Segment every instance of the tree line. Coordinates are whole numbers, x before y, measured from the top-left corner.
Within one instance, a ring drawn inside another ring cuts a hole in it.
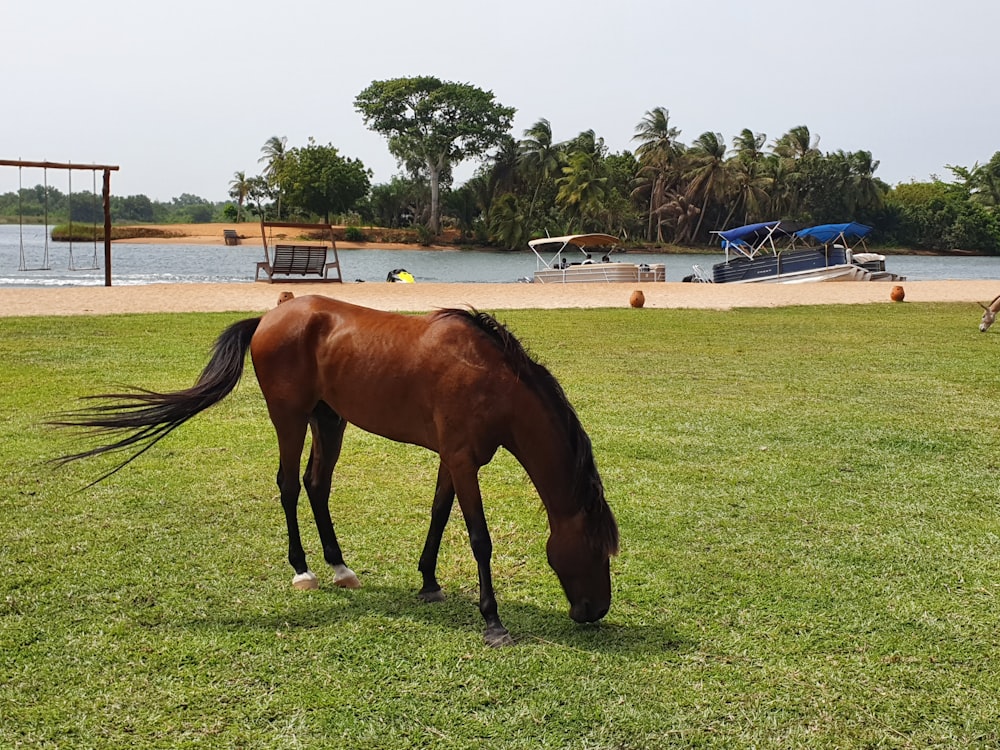
[[[519,250],[532,237],[594,231],[611,233],[633,242],[701,246],[712,244],[712,231],[776,218],[811,223],[861,222],[875,226],[879,244],[940,251],[956,249],[1000,254],[1000,151],[982,165],[948,167],[953,179],[890,185],[875,176],[879,163],[868,150],[821,152],[818,137],[802,124],[770,141],[766,135],[746,128],[729,140],[710,130],[685,144],[666,107],[656,107],[645,113],[633,130],[634,151],[612,152],[592,129],[563,142],[555,142],[549,121],[541,118],[517,139],[510,133],[514,109],[496,102],[492,93],[464,84],[417,76],[374,82],[357,96],[354,105],[368,127],[384,136],[403,172],[387,183],[368,187],[362,163],[343,159],[332,146],[326,146],[327,174],[351,174],[338,192],[322,189],[332,210],[351,213],[359,220],[391,227],[412,221],[433,237],[444,223],[458,228],[471,241]],[[230,191],[240,206],[253,195],[255,211],[316,211],[323,202],[307,202],[302,190],[312,178],[300,165],[306,153],[317,148],[287,149],[285,139],[273,137],[262,150],[263,175],[245,189],[246,175],[238,172]],[[475,175],[462,186],[453,186],[452,168],[468,158],[481,161]]]
[[[541,118],[516,139],[510,130],[515,109],[498,103],[493,94],[471,85],[424,76],[372,82],[353,102],[366,126],[384,136],[402,171],[385,183],[372,185],[372,173],[360,160],[343,156],[333,144],[308,143],[290,148],[285,137],[273,136],[264,143],[257,160],[260,175],[237,170],[228,186],[229,202],[213,203],[187,193],[164,204],[141,195],[111,198],[115,222],[169,222],[238,221],[249,216],[389,227],[414,226],[428,242],[444,227],[458,228],[464,241],[520,250],[533,237],[597,231],[614,234],[633,244],[702,246],[713,244],[711,231],[773,219],[818,223],[857,221],[875,227],[877,244],[935,251],[962,250],[1000,254],[1000,151],[983,164],[947,166],[952,178],[889,185],[876,176],[879,163],[870,151],[820,151],[819,137],[802,124],[773,139],[747,128],[729,139],[710,130],[685,143],[664,106],[647,111],[633,129],[634,150],[611,151],[592,129],[565,141],[555,142],[549,121]],[[38,186],[0,195],[0,216],[39,219],[44,214],[95,222],[100,203],[88,192],[73,196],[71,204],[57,189]],[[468,159],[479,162],[474,176],[459,187],[453,184],[452,169]]]
[[[32,187],[0,194],[0,223],[8,222],[63,224],[70,222],[104,226],[102,196],[91,191],[64,193],[54,186],[37,185]],[[212,202],[195,195],[185,193],[168,201],[155,201],[144,195],[121,196],[111,195],[110,209],[115,223],[203,223],[226,220],[230,201]]]

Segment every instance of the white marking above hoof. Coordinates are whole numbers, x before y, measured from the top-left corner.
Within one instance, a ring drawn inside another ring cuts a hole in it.
[[[335,573],[334,584],[339,587],[353,589],[361,588],[361,582],[353,571],[345,565],[335,565],[334,568]]]
[[[312,571],[307,570],[305,573],[294,575],[292,583],[293,587],[298,590],[311,590],[318,589],[318,579]]]

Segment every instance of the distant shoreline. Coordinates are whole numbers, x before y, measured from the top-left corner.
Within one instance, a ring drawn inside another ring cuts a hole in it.
[[[259,222],[232,223],[164,224],[118,224],[117,229],[135,228],[147,232],[160,232],[161,236],[141,236],[111,240],[113,244],[168,244],[225,245],[224,230],[236,231],[240,244],[262,247]],[[434,250],[451,251],[523,252],[528,250],[504,251],[493,247],[444,242],[425,245],[414,243],[388,242],[376,240],[360,242],[336,239],[338,249]],[[629,247],[620,252],[639,255],[646,254],[696,255],[710,253],[718,248],[714,246],[692,248],[673,245]],[[879,248],[873,250],[884,255],[990,257],[984,253],[959,249],[947,251],[933,251],[904,248]],[[299,236],[294,230],[276,230],[272,239],[292,239]]]
[[[262,246],[259,222],[243,222],[238,224],[180,224],[136,225],[148,229],[153,229],[177,235],[172,237],[123,239],[116,242],[135,244],[200,244],[217,245],[224,244],[223,231],[227,229],[236,230],[242,244]],[[503,252],[496,248],[483,246],[449,243],[438,243],[427,245],[412,243],[397,243],[376,241],[354,242],[338,239],[337,248],[344,249],[440,250],[449,251],[480,251]],[[691,255],[710,253],[718,248],[714,246],[691,248],[673,245],[630,247],[624,249],[624,254],[658,254]],[[983,253],[956,249],[948,252],[940,252],[902,248],[878,248],[877,252],[887,255],[955,256],[986,257]],[[292,237],[293,230],[285,230],[287,235],[273,235]],[[528,252],[524,249],[506,252]]]

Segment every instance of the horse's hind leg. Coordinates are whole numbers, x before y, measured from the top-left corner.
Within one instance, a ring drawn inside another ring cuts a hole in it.
[[[280,498],[286,521],[288,537],[288,560],[296,574],[293,579],[293,586],[300,589],[311,589],[317,586],[315,575],[308,568],[305,552],[302,546],[297,516],[298,497],[301,487],[298,478],[298,474],[305,437],[306,421],[288,416],[276,418],[272,412],[272,420],[277,434],[279,447],[279,465],[277,476]]]
[[[354,572],[345,565],[341,549],[337,539],[329,509],[329,500],[333,472],[340,455],[346,422],[324,402],[319,402],[313,412],[309,421],[313,436],[313,442],[303,479],[323,548],[325,561],[333,567],[335,573],[334,584],[344,588],[359,588],[361,584]]]
[[[417,596],[425,602],[441,601],[444,597],[436,577],[436,570],[441,540],[452,509],[455,497],[454,485],[450,474],[442,462],[439,466],[436,488],[431,511],[430,526],[418,566],[423,578],[423,584]]]

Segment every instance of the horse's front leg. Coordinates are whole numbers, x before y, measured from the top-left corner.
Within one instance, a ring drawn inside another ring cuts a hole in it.
[[[492,543],[487,526],[478,479],[478,469],[473,465],[467,465],[462,468],[451,467],[450,472],[466,524],[474,557],[477,563],[480,593],[479,609],[486,623],[484,638],[487,645],[494,647],[514,645],[514,641],[500,619],[493,585],[491,569]]]
[[[436,570],[443,533],[449,519],[455,497],[455,488],[450,474],[443,463],[439,463],[437,482],[431,512],[430,525],[425,543],[418,565],[418,569],[422,575],[423,584],[417,596],[425,602],[443,601],[444,597],[440,586],[436,578]]]

